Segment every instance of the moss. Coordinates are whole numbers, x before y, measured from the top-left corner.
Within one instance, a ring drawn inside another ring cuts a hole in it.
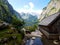
[[[57,11],[60,12],[60,9]]]
[[[60,1],[60,0],[56,0],[56,1]]]
[[[51,10],[55,9],[55,7],[52,7]]]
[[[49,16],[49,14],[45,14],[45,18]]]

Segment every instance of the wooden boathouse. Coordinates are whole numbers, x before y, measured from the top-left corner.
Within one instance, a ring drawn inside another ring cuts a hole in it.
[[[58,13],[52,14],[52,15],[45,18],[39,23],[39,29],[43,34],[43,38],[42,36],[43,40],[42,38],[44,45],[54,45],[54,40],[60,40],[60,12],[56,12]],[[56,44],[59,45],[59,44],[60,43]]]

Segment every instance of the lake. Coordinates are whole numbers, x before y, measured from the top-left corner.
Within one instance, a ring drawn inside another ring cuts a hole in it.
[[[41,38],[37,37],[33,40],[32,38],[26,41],[26,45],[43,45],[42,40],[41,42]]]

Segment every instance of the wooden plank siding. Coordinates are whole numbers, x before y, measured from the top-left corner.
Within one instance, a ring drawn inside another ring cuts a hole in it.
[[[57,39],[58,41],[60,34],[60,12],[58,12],[54,14],[50,16],[49,16],[41,21],[39,25],[39,29],[47,38],[48,39]]]

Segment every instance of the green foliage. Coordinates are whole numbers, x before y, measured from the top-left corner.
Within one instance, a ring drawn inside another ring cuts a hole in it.
[[[8,27],[3,29],[0,29],[0,37],[1,41],[0,39],[0,45],[4,45],[4,41],[5,43],[4,38],[7,38],[7,43],[6,41],[7,45],[15,45],[14,43],[16,43],[16,45],[17,45],[21,45],[23,34],[22,33],[18,33],[18,30],[21,30],[22,26],[23,28],[24,21],[23,20],[19,20],[15,15],[11,13],[9,8],[8,5],[3,2],[3,0],[0,0],[0,24],[2,20],[3,21],[6,22],[12,25],[11,27],[9,24],[9,29]],[[14,26],[15,30],[11,29],[12,26],[13,28]],[[13,39],[13,36],[17,37],[15,38],[17,39]],[[0,28],[2,28],[1,26]]]
[[[47,7],[44,7],[43,10],[46,10]]]
[[[25,29],[31,31],[31,32],[36,30],[38,25],[36,24],[32,26],[26,26]]]
[[[23,20],[19,20],[15,15],[12,15],[7,5],[2,3],[0,5],[0,15],[1,13],[0,19],[6,22],[10,23],[14,25],[14,27],[19,28],[24,24],[24,21]]]
[[[17,32],[19,30],[14,29],[16,30],[10,29],[11,27],[10,25],[10,28],[6,29],[0,30],[0,40],[1,38],[0,44],[2,44],[3,45],[5,41],[4,42],[4,38],[8,39],[6,40],[7,42],[6,41],[7,45],[12,45],[18,44],[16,45],[21,45],[22,40],[23,38],[22,39],[23,35],[22,34]],[[14,35],[16,38],[13,38]],[[1,28],[1,27],[0,26],[0,28]],[[16,44],[14,44],[14,43],[15,43]]]
[[[38,26],[39,20],[39,19],[35,21],[33,21],[33,20],[31,21],[36,23],[31,26],[24,26],[25,29],[31,31],[31,32],[36,30]],[[26,23],[30,24],[32,23],[28,22]]]
[[[49,14],[45,14],[45,18],[49,16]]]
[[[12,23],[14,26],[14,27],[18,29],[19,28],[20,30],[21,26],[23,26],[24,22],[24,21],[19,20],[16,16],[13,16]]]
[[[60,0],[56,0],[56,1],[60,1]]]
[[[7,22],[10,22],[12,17],[11,15],[12,15],[10,11],[9,10],[8,6],[5,4],[1,3],[0,6],[0,19]]]
[[[52,7],[51,10],[55,9],[55,7]]]
[[[60,9],[57,11],[60,12]]]

